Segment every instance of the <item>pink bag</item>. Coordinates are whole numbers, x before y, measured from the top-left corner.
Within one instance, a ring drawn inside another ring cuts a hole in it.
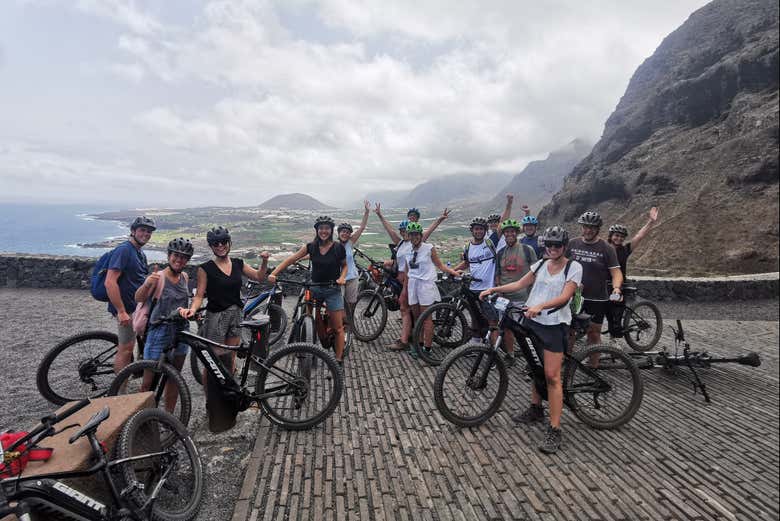
[[[148,322],[152,307],[152,302],[156,302],[161,296],[164,286],[166,276],[162,271],[158,272],[160,276],[158,282],[153,298],[147,298],[141,305],[137,307],[132,316],[132,326],[137,336],[143,336],[146,332]]]

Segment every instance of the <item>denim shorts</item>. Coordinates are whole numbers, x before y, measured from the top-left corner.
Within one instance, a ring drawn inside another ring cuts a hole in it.
[[[144,352],[143,356],[145,360],[159,360],[161,354],[165,348],[169,346],[177,329],[180,331],[189,329],[189,324],[164,323],[150,326],[147,333],[147,337],[144,346]],[[189,348],[187,344],[180,342],[173,351],[173,356],[186,355]],[[171,351],[167,355],[171,357]]]
[[[316,301],[325,303],[329,311],[339,311],[344,309],[344,301],[340,287],[330,288],[332,287],[312,287],[311,290],[312,296]]]

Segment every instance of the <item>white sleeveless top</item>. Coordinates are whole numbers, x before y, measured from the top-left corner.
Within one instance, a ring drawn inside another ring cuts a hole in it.
[[[437,271],[431,257],[431,253],[433,249],[433,245],[426,243],[421,243],[417,251],[415,259],[415,251],[413,248],[403,253],[403,260],[399,262],[399,268],[406,272],[409,278],[436,282],[437,276]],[[413,261],[416,262],[417,267],[413,269],[410,265]]]

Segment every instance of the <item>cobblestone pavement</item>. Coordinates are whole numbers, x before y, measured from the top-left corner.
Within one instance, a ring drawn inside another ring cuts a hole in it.
[[[461,429],[448,424],[435,409],[432,398],[433,369],[403,354],[389,352],[382,347],[398,335],[397,315],[391,314],[385,335],[372,344],[356,344],[346,364],[346,390],[340,406],[330,419],[312,431],[290,432],[274,427],[252,410],[239,415],[239,425],[227,434],[211,435],[203,424],[203,393],[187,373],[194,399],[192,429],[207,468],[207,490],[199,520],[285,520],[606,519],[725,519],[778,519],[778,448],[778,326],[775,302],[750,303],[750,312],[740,313],[740,305],[712,305],[704,317],[731,317],[739,320],[704,320],[695,306],[679,303],[660,306],[666,318],[682,317],[691,346],[725,354],[759,350],[764,364],[759,368],[730,365],[700,371],[713,399],[710,405],[694,393],[685,371],[673,376],[658,370],[643,371],[646,398],[632,422],[617,431],[595,431],[564,411],[564,449],[555,456],[544,456],[535,449],[543,435],[543,426],[515,427],[508,414],[526,405],[528,388],[518,367],[510,369],[510,389],[501,411],[479,428]],[[53,343],[79,331],[112,327],[102,307],[81,290],[0,290],[0,351],[5,365],[0,390],[6,398],[0,414],[0,426],[24,427],[51,409],[35,390],[34,374],[38,361]],[[671,336],[666,333],[660,344],[671,345]],[[756,317],[774,320],[747,321]]]

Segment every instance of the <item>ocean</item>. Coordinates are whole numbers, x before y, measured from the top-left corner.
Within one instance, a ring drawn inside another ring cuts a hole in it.
[[[118,208],[93,207],[82,205],[59,204],[55,205],[0,203],[0,253],[17,253],[83,256],[88,257],[98,257],[107,250],[99,248],[81,248],[78,243],[93,243],[116,237],[126,237],[129,233],[127,225],[120,222],[97,220],[88,216],[97,213],[116,210]],[[146,251],[149,260],[159,260],[164,258],[164,253],[158,252]]]

